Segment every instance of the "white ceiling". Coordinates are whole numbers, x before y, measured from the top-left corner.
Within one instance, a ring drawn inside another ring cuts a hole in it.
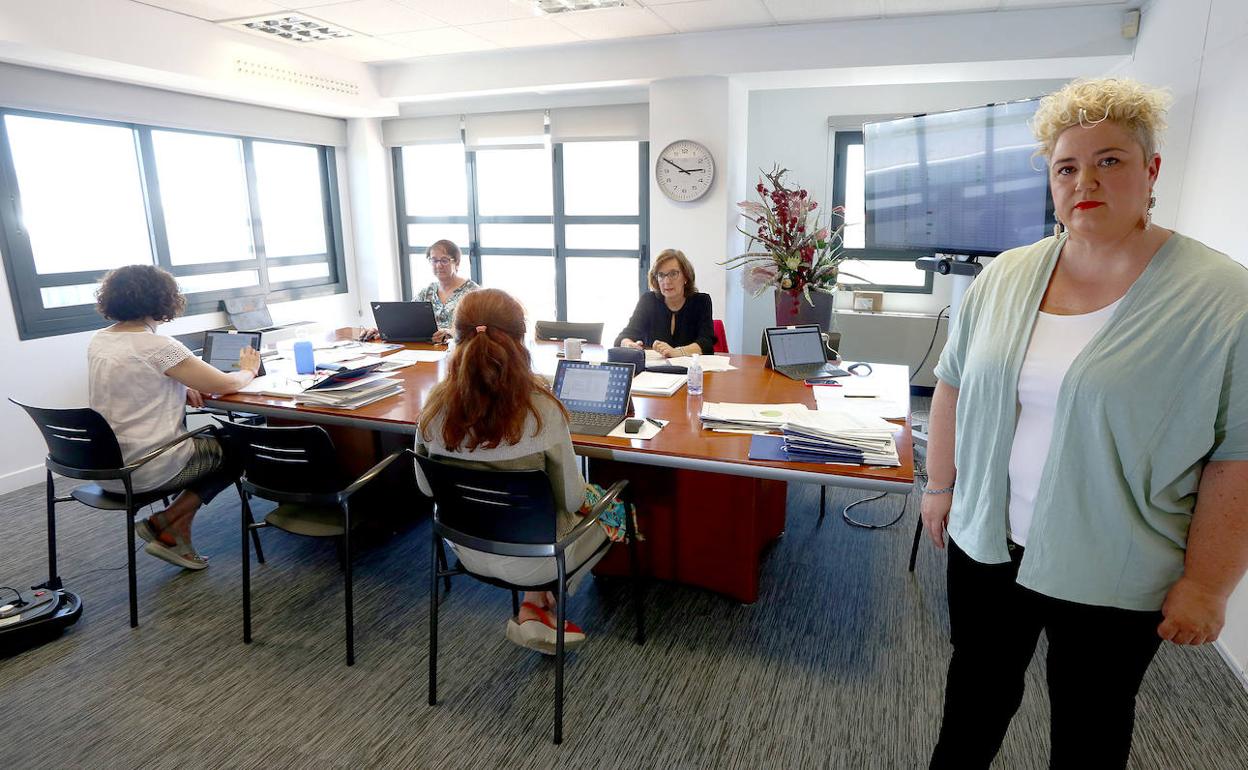
[[[627,7],[537,17],[521,0],[130,0],[211,22],[217,22],[294,10],[354,32],[353,37],[311,44],[320,50],[357,62],[389,61],[474,51],[556,45],[588,41],[663,35],[719,29],[772,26],[835,20],[1093,5],[1139,6],[1139,0],[631,0]]]

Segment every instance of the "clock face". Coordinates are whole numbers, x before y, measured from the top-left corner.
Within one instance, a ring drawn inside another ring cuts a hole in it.
[[[680,140],[670,144],[662,150],[656,163],[655,172],[656,181],[660,189],[670,198],[677,201],[691,201],[699,198],[706,193],[714,179],[714,164],[711,154],[702,144],[689,140]]]

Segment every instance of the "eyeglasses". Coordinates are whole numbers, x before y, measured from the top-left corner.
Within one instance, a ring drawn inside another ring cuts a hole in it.
[[[450,265],[455,261],[450,258],[431,258],[433,257],[427,259],[432,265],[439,266]]]
[[[682,271],[679,269],[675,269],[670,271],[654,273],[657,281],[661,281],[669,279],[676,279],[682,275]]]

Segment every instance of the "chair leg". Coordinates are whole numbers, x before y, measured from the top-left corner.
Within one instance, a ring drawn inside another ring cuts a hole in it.
[[[923,522],[920,514],[916,527],[909,559],[909,572],[913,573],[915,569],[917,553],[923,531]]]
[[[439,536],[436,540],[437,549],[436,550],[438,569],[444,572],[449,571],[449,564],[445,550],[445,542]],[[443,579],[443,584],[444,592],[449,594],[451,590],[451,580],[450,575],[445,575]]]
[[[246,518],[244,525],[250,533],[252,544],[254,548],[257,562],[261,564],[265,563],[259,531],[257,527],[252,512],[248,506],[245,510]]]
[[[250,644],[252,640],[251,629],[250,553],[248,542],[249,523],[254,521],[249,503],[248,495],[239,487],[239,491],[241,503],[241,519],[242,581],[243,629],[243,639],[245,643]]]
[[[817,521],[817,525],[821,524],[824,519],[826,506],[826,486],[820,485],[820,513]]]
[[[429,646],[428,659],[429,663],[428,694],[428,702],[431,707],[437,704],[437,690],[438,612],[440,601],[439,596],[438,563],[439,543],[440,539],[436,533],[432,535],[431,554],[431,576]]]
[[[563,552],[556,556],[558,579],[556,642],[556,652],[554,733],[553,742],[557,744],[562,744],[563,720],[565,646],[566,600],[566,565]]]
[[[352,559],[350,535],[350,514],[344,511],[344,520],[346,524],[343,537],[345,584],[346,643],[347,647],[347,665],[350,666],[354,664],[355,657],[354,652],[353,617],[353,588]]]
[[[518,591],[513,589],[511,592],[512,608],[512,613],[513,617],[518,617],[520,604]]]
[[[44,586],[50,590],[58,590],[62,588],[62,583],[58,575],[56,541],[55,507],[56,499],[53,472],[49,469],[46,478],[47,529],[48,551],[49,581]]]
[[[136,546],[135,542],[136,536],[134,518],[136,511],[127,499],[126,519],[127,535],[129,607],[131,628],[138,628],[137,585],[136,558],[135,554]]]

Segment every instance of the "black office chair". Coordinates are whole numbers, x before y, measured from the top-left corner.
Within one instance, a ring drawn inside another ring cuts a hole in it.
[[[317,426],[261,427],[229,422],[219,429],[238,456],[243,470],[238,486],[242,507],[242,566],[244,643],[251,643],[251,566],[247,543],[249,533],[258,540],[258,529],[270,526],[298,535],[339,538],[345,582],[345,610],[347,665],[354,664],[353,595],[351,532],[359,522],[357,507],[364,501],[356,497],[410,449],[393,452],[357,479],[352,480],[342,472],[333,442],[324,428]],[[259,524],[252,517],[250,500],[253,496],[279,503]],[[259,563],[265,562],[257,549]]]
[[[581,323],[550,321],[535,321],[534,326],[534,334],[536,339],[551,340],[562,340],[570,338],[578,338],[583,339],[590,344],[601,344],[604,323]]]
[[[505,471],[468,468],[417,455],[417,460],[433,491],[435,506],[432,533],[429,675],[429,705],[437,704],[437,640],[439,599],[438,580],[464,574],[485,583],[511,590],[513,615],[519,612],[518,591],[555,591],[557,596],[554,743],[562,743],[564,648],[566,609],[567,580],[611,545],[609,539],[588,559],[569,573],[564,551],[590,527],[599,526],[597,519],[616,499],[628,481],[617,481],[573,530],[561,539],[556,534],[555,503],[548,475],[543,471]],[[444,538],[454,544],[499,556],[555,558],[558,578],[543,585],[524,586],[470,572],[460,563],[453,569],[439,569]],[[638,576],[637,541],[631,514],[626,526],[629,543],[637,644],[644,644],[645,638],[641,582]]]
[[[185,433],[129,463],[125,464],[114,432],[102,415],[90,408],[56,409],[33,407],[8,399],[29,413],[43,435],[49,452],[45,462],[46,468],[47,525],[51,574],[57,574],[55,540],[55,504],[75,500],[97,510],[124,511],[126,518],[130,627],[138,627],[135,526],[137,511],[157,501],[168,503],[169,489],[134,493],[132,486],[132,475],[146,464],[185,441],[214,429],[209,426]],[[65,498],[56,496],[52,473],[79,480],[120,480],[124,487],[124,493],[108,492],[95,482],[75,487]]]

